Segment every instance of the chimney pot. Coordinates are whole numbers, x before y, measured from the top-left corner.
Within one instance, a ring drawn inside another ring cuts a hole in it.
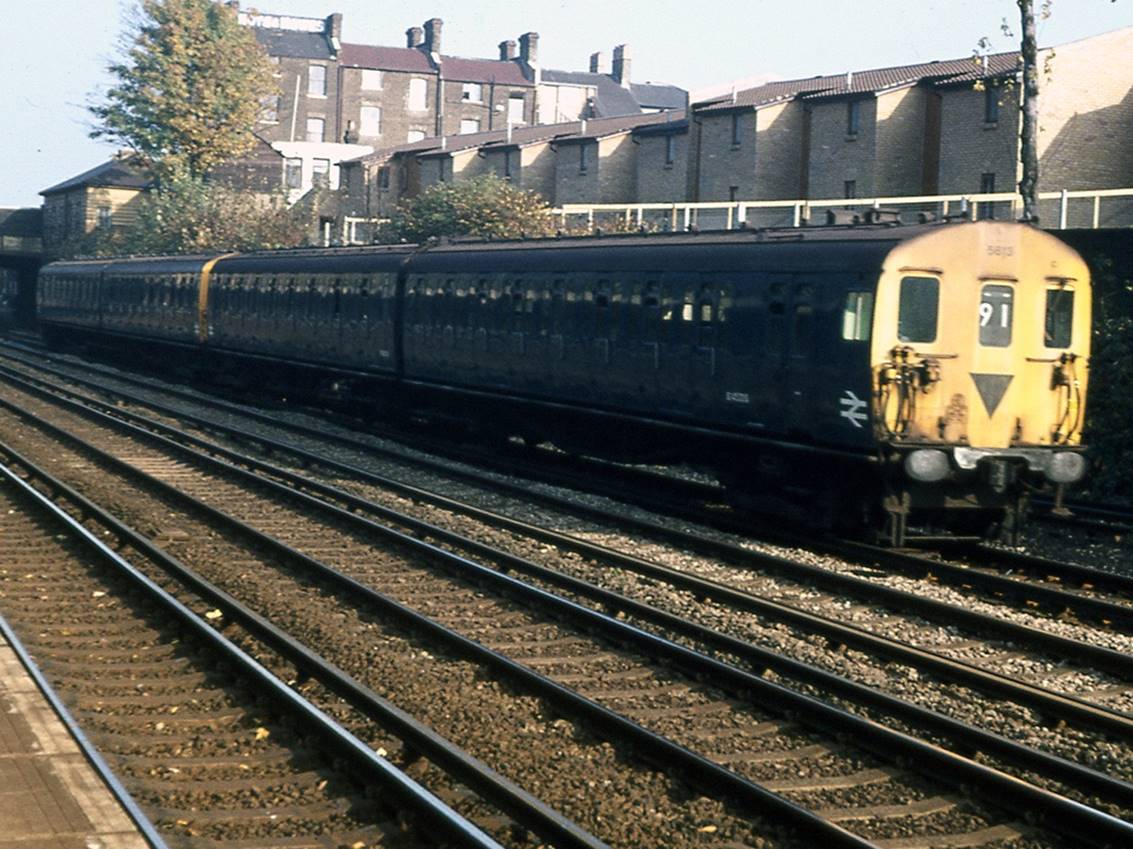
[[[521,60],[529,65],[534,65],[538,64],[538,54],[537,54],[539,35],[535,32],[528,32],[521,35],[519,39],[520,56]]]
[[[615,81],[624,87],[629,87],[630,83],[630,72],[631,60],[630,51],[627,45],[624,44],[615,46],[613,53],[613,60],[612,64],[613,70],[612,75]]]
[[[499,56],[501,61],[507,61],[514,60],[517,56],[517,46],[515,40],[507,40],[499,42]]]
[[[416,48],[422,46],[424,35],[422,28],[418,27],[411,27],[406,30],[406,46],[409,48]]]
[[[439,54],[441,51],[441,35],[443,23],[442,19],[438,18],[433,18],[425,22],[424,27],[424,44],[426,52]]]

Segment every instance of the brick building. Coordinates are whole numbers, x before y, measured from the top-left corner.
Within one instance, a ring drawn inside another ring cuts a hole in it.
[[[111,230],[134,224],[137,202],[152,182],[149,173],[141,158],[123,153],[89,170],[40,192],[43,197],[43,247],[46,258],[57,258],[67,244],[100,228]]]
[[[321,20],[240,10],[240,23],[252,28],[277,68],[280,92],[268,101],[258,132],[289,159],[287,185],[299,195],[321,178],[333,189],[339,187],[339,164],[379,150],[388,150],[428,139],[588,118],[634,115],[686,106],[687,92],[672,85],[631,83],[629,52],[625,44],[615,48],[614,69],[605,73],[593,58],[591,74],[542,69],[539,59],[539,33],[530,32],[499,43],[496,58],[464,58],[443,52],[443,21],[436,17],[406,30],[404,45],[395,47],[342,42],[342,16],[334,13]]]
[[[1019,107],[1021,56],[1014,52],[769,83],[692,106],[688,199],[700,201],[857,198],[1013,191],[1021,174],[1018,145],[1021,117]],[[1040,99],[1040,190],[1119,188],[1133,185],[1133,67],[1125,59],[1133,50],[1133,27],[1040,51],[1039,66],[1045,70]]]
[[[388,218],[401,200],[414,197],[435,183],[461,180],[491,173],[521,188],[538,192],[551,204],[578,202],[621,202],[637,193],[639,184],[659,195],[678,188],[684,192],[688,125],[683,112],[654,113],[522,127],[425,139],[378,151],[374,154],[343,164],[345,194],[344,213],[357,217]]]

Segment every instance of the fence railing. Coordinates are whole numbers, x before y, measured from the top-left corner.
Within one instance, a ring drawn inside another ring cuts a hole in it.
[[[565,204],[553,210],[565,229],[584,224],[591,228],[605,225],[673,230],[683,230],[695,226],[707,229],[732,229],[742,226],[801,226],[827,210],[865,213],[872,209],[895,209],[902,220],[910,223],[928,216],[940,218],[969,211],[974,217],[1016,219],[1022,208],[1022,197],[1016,193],[988,193],[837,199],[805,199],[750,201],[605,204]],[[1118,189],[1042,192],[1039,196],[1039,216],[1044,226],[1062,228],[1133,227],[1133,188]]]
[[[643,227],[654,230],[733,229],[743,226],[764,227],[800,227],[829,211],[864,214],[873,209],[896,210],[901,221],[909,224],[926,217],[944,218],[954,214],[967,213],[978,218],[1018,219],[1023,201],[1018,193],[988,193],[837,199],[793,199],[789,200],[603,204],[565,204],[552,210],[563,229],[610,227],[628,229]],[[1133,227],[1133,188],[1042,192],[1039,196],[1039,213],[1042,226],[1053,229],[1117,227]],[[342,218],[335,237],[342,244],[365,244],[371,242],[378,226],[389,220],[349,216]]]

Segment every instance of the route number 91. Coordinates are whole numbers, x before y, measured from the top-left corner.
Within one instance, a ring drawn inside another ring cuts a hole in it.
[[[983,287],[979,309],[980,345],[996,347],[1005,347],[1010,344],[1012,332],[1013,292],[1011,287],[1003,285],[987,285]]]

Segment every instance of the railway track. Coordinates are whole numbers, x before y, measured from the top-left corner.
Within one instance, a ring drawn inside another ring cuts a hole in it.
[[[271,675],[265,666],[209,625],[211,611],[197,598],[178,601],[40,490],[63,491],[56,482],[6,453],[0,469],[0,564],[0,611],[17,634],[115,777],[131,796],[138,820],[155,846],[186,845],[216,847],[433,845],[436,836],[480,847],[498,847],[497,843],[476,829]],[[82,501],[75,493],[66,493],[72,509]]]
[[[656,678],[656,672],[652,670],[640,671],[634,671],[633,667],[625,668],[621,668],[625,661],[620,661],[614,664],[616,665],[612,673],[610,670],[603,670],[599,677],[604,678],[612,674],[622,677],[622,680],[633,682],[634,681],[642,681]],[[833,818],[844,817],[848,821],[857,821],[864,817],[867,820],[876,820],[880,809],[877,805],[871,806],[866,806],[866,814],[861,814],[862,806],[849,806],[843,805],[840,814],[837,811],[832,814]],[[485,628],[484,622],[489,621],[494,621],[500,613],[493,611],[492,615],[486,615],[483,613],[477,613],[469,619],[469,615],[466,611],[455,614],[460,621],[470,621],[475,624],[471,626],[474,631],[479,628]],[[423,591],[420,586],[414,584],[409,588],[411,589],[410,596],[419,598],[423,592],[427,596],[432,593],[433,596],[440,598],[444,596],[444,592],[434,589],[431,592],[428,588]],[[909,817],[910,813],[908,808],[902,808],[899,806],[893,810],[888,810],[888,814],[896,815],[896,820],[901,820]],[[809,744],[801,744],[797,747],[788,747],[791,748],[797,748],[800,750],[808,750],[811,754],[815,753],[815,749],[807,747],[817,746],[821,747],[825,746],[826,750],[830,748],[828,744],[824,744],[812,742]],[[722,713],[726,713],[730,715],[735,712],[735,706],[725,700],[724,704],[728,707],[725,712],[722,707],[715,710],[721,710]],[[946,806],[947,810],[937,810],[937,814],[946,817],[952,817],[954,808]],[[882,779],[878,779],[880,783],[889,784],[893,784],[894,780],[893,776],[889,776],[888,780]],[[610,597],[603,601],[608,606],[612,606],[618,603]],[[644,611],[631,611],[632,614],[644,618],[648,618]],[[798,783],[794,787],[786,788],[792,792],[803,792],[803,788],[798,787]],[[552,658],[556,663],[565,663],[566,661],[557,655],[553,655]],[[1116,797],[1109,798],[1117,798],[1121,797],[1121,789],[1114,787],[1109,788],[1118,794]],[[593,654],[601,658],[605,653],[601,651],[590,653],[582,653],[588,655]],[[632,684],[627,689],[635,691],[641,688],[637,684]],[[712,708],[704,707],[704,713],[709,715],[713,713]],[[699,668],[704,670],[704,665],[705,659],[698,659],[697,663],[701,664]],[[584,673],[576,672],[572,673],[568,672],[569,677],[571,673],[575,676],[583,676],[590,673]],[[738,688],[751,685],[754,681],[745,681]],[[760,719],[757,725],[767,722],[772,722],[775,720],[765,719]],[[735,651],[739,651],[739,646],[733,643],[730,650]],[[777,755],[778,761],[782,761],[783,757],[782,751]],[[718,736],[715,732],[700,732],[702,737],[707,733]],[[704,639],[710,641],[710,637],[701,634],[700,639]],[[904,810],[904,814],[894,814],[894,810]],[[625,635],[612,637],[615,639],[620,639],[625,640]],[[660,710],[665,711],[672,712],[672,708],[665,707]],[[858,777],[855,781],[861,779],[861,770],[857,770]],[[758,763],[775,763],[775,757],[770,762],[762,761]],[[545,626],[531,625],[530,627],[541,628]],[[781,731],[776,730],[774,735],[780,735]],[[783,694],[776,694],[776,698],[781,698]],[[621,694],[625,698],[630,698],[629,695]],[[829,756],[829,752],[824,752],[824,756]],[[366,576],[375,579],[379,576]],[[421,532],[421,528],[417,528],[417,533]],[[671,623],[671,626],[676,627],[676,623]],[[564,639],[561,637],[556,637],[553,639]],[[706,705],[714,704],[707,701]],[[620,612],[625,615],[625,609]],[[925,825],[925,820],[919,824]],[[693,733],[693,737],[697,737],[696,733]],[[608,688],[602,691],[608,692]],[[895,820],[891,820],[891,824],[896,821]],[[928,825],[929,829],[934,826]],[[296,485],[294,481],[291,485]],[[408,582],[412,585],[412,580]],[[857,814],[853,813],[857,809]],[[886,833],[882,829],[881,833]],[[1104,784],[1105,780],[1100,782]],[[356,505],[354,509],[358,509]],[[719,755],[717,752],[717,760]],[[878,825],[874,825],[875,829]],[[968,744],[971,745],[971,740]],[[932,808],[932,805],[927,806]],[[888,753],[892,755],[893,752]],[[783,790],[782,786],[780,789]],[[892,740],[890,741],[892,745]],[[726,762],[726,757],[724,758]],[[882,807],[887,807],[883,805]]]

